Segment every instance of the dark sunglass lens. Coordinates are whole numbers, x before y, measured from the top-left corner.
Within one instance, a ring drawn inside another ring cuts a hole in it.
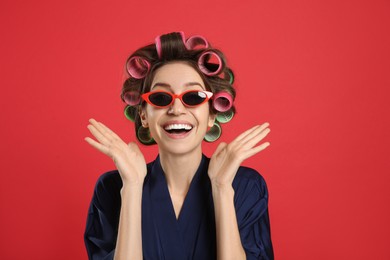
[[[195,91],[193,92],[189,92],[185,94],[184,94],[182,98],[185,103],[190,106],[193,106],[201,104],[207,97],[208,96],[204,93],[199,91]]]
[[[172,100],[172,98],[169,94],[165,93],[154,93],[149,96],[149,100],[155,105],[160,106],[166,106],[170,104]]]

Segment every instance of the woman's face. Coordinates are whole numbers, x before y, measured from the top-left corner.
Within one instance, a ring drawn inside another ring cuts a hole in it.
[[[180,99],[176,98],[170,107],[164,108],[157,108],[147,103],[141,113],[141,119],[144,127],[149,127],[152,136],[159,146],[160,152],[164,151],[176,154],[181,154],[188,153],[197,149],[201,150],[201,144],[208,127],[212,127],[214,122],[215,116],[209,114],[209,103],[206,102],[196,107],[191,108],[184,106]],[[203,80],[196,70],[184,62],[173,62],[163,66],[156,71],[151,87],[151,91],[163,90],[175,94],[180,94],[189,90],[206,90]]]

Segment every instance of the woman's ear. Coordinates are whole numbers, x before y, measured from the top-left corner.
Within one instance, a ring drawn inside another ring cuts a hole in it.
[[[214,123],[216,118],[216,114],[212,113],[209,114],[208,127],[210,127],[210,128],[214,126]]]
[[[139,114],[141,121],[143,127],[146,128],[148,127],[147,116],[146,112],[144,108],[140,108],[139,110]]]

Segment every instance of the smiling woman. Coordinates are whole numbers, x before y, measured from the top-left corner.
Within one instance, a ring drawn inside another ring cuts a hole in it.
[[[141,122],[144,128],[149,128],[152,136],[159,146],[159,154],[161,155],[168,151],[174,154],[196,153],[198,158],[201,153],[201,144],[208,128],[213,126],[215,119],[214,114],[210,113],[209,105],[206,101],[212,96],[212,92],[204,92],[205,88],[204,83],[198,72],[185,62],[179,61],[175,62],[171,62],[157,69],[152,84],[151,92],[141,96],[154,95],[161,95],[161,91],[172,93],[170,97],[171,103],[163,107],[153,104],[149,106],[144,106],[140,113]],[[177,96],[182,96],[183,100],[191,101],[191,105],[183,101]],[[187,96],[191,94],[192,98]],[[177,97],[172,99],[176,95]]]
[[[135,122],[137,137],[140,142],[148,145],[157,143],[159,154],[155,161],[147,164],[137,145],[133,142],[127,144],[103,123],[91,119],[88,128],[96,140],[86,137],[88,143],[114,160],[117,170],[103,174],[97,182],[89,211],[85,235],[86,248],[90,259],[273,259],[268,212],[268,193],[264,179],[255,170],[240,166],[243,161],[265,149],[270,144],[266,142],[258,145],[270,132],[268,123],[255,126],[241,134],[229,144],[221,142],[210,160],[202,152],[202,141],[216,141],[222,132],[219,122],[227,122],[233,117],[235,109],[233,105],[235,94],[233,86],[233,74],[220,51],[212,48],[202,36],[194,36],[186,40],[183,33],[171,33],[156,38],[156,43],[139,49],[129,58],[126,66],[129,76],[123,87],[122,98],[126,103],[125,115]]]

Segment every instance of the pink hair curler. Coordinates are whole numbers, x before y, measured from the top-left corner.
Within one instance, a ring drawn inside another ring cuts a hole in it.
[[[197,46],[199,49],[204,48],[208,48],[209,46],[208,42],[207,41],[204,37],[199,35],[194,35],[196,36],[191,36],[190,39],[189,37],[185,43],[187,49],[190,50],[194,50]]]
[[[212,51],[207,51],[203,53],[202,53],[198,60],[198,64],[199,68],[205,75],[212,76],[219,74],[222,69],[222,61],[219,55],[216,53]],[[214,71],[213,71],[209,69],[205,66],[205,61],[206,59],[210,59],[211,56],[213,56],[217,59],[218,63],[218,66],[216,70]]]
[[[178,32],[181,36],[183,43],[185,43],[185,35],[183,31],[179,31],[181,32]]]
[[[213,98],[213,106],[217,111],[221,112],[225,112],[229,110],[233,105],[233,99],[230,93],[226,92],[219,92],[215,94]]]
[[[144,78],[149,71],[151,66],[149,62],[144,58],[138,56],[134,56],[129,59],[126,66],[127,66],[127,70],[130,76],[134,77],[132,78],[140,79]]]
[[[140,93],[137,91],[130,91],[125,93],[123,98],[124,98],[125,103],[130,106],[134,106],[139,104],[140,102]]]
[[[162,55],[161,37],[161,36],[162,35],[160,35],[155,38],[155,43],[158,56],[159,59],[161,59]],[[179,31],[181,32],[177,32],[181,35],[181,37],[184,45],[185,43],[185,36],[183,31]]]
[[[160,37],[162,36],[157,36],[155,39],[155,43],[158,56],[158,58],[161,58],[161,51],[162,53],[161,48],[161,41]]]

